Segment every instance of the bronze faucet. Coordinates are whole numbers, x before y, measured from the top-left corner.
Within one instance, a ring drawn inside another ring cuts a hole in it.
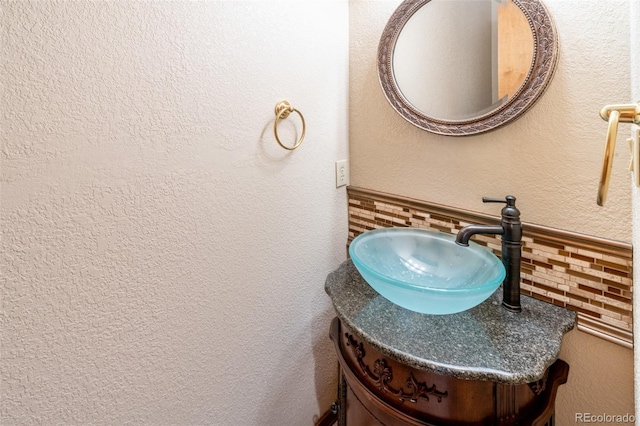
[[[505,278],[503,282],[503,299],[502,306],[511,311],[518,312],[522,310],[520,302],[520,275],[522,227],[520,220],[520,212],[515,206],[516,197],[508,195],[505,199],[498,199],[483,197],[482,200],[485,203],[489,202],[496,203],[507,203],[501,212],[501,220],[500,225],[470,225],[462,228],[458,233],[456,237],[456,243],[462,246],[468,246],[468,242],[471,237],[476,234],[493,234],[502,236],[502,262],[505,268],[506,272]]]

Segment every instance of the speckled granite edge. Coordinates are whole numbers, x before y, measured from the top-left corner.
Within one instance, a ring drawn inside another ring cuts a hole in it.
[[[575,312],[522,295],[523,313],[511,313],[500,306],[502,295],[501,288],[486,301],[471,310],[451,315],[426,315],[407,310],[388,301],[381,296],[364,281],[351,261],[347,259],[339,268],[328,275],[324,288],[331,298],[338,317],[354,334],[385,356],[415,368],[462,379],[495,381],[500,383],[519,384],[533,382],[542,378],[545,371],[558,357],[563,336],[575,326],[576,318]]]

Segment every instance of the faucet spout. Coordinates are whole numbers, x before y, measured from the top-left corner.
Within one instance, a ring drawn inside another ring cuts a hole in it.
[[[474,225],[470,225],[461,229],[458,233],[456,237],[456,244],[467,247],[469,239],[474,235],[479,234],[491,234],[500,235],[504,234],[505,230],[502,226],[494,226]]]
[[[508,196],[504,199],[483,198],[483,202],[499,202],[506,203],[506,206],[502,209],[500,225],[469,225],[460,229],[456,237],[456,244],[463,246],[468,246],[469,239],[474,235],[479,234],[486,234],[501,235],[502,243],[501,257],[506,273],[503,283],[503,307],[511,311],[517,312],[521,311],[520,296],[521,244],[522,234],[522,226],[520,220],[520,212],[515,206],[516,197]]]

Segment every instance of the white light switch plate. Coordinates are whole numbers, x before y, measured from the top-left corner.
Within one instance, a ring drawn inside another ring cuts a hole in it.
[[[336,174],[336,188],[338,188],[347,185],[349,181],[349,173],[347,160],[340,160],[336,162],[335,170]]]

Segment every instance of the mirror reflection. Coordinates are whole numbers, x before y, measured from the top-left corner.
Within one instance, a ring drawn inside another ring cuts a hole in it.
[[[393,76],[398,90],[412,108],[433,119],[446,121],[467,120],[487,114],[505,104],[521,90],[533,66],[534,48],[533,34],[527,18],[520,8],[510,0],[431,0],[420,7],[402,26],[393,49],[391,63]]]
[[[541,0],[404,0],[390,18],[380,38],[377,63],[379,80],[385,97],[396,112],[413,125],[430,132],[450,136],[468,136],[490,131],[507,124],[520,117],[537,102],[549,85],[556,67],[558,56],[558,36],[552,19]]]

